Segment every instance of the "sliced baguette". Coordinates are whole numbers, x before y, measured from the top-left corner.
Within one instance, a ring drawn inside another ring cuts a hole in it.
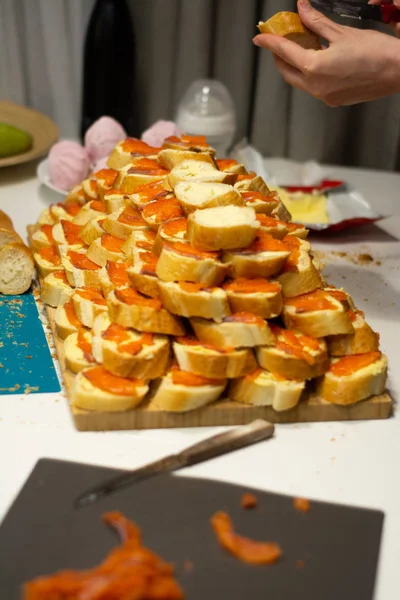
[[[286,226],[289,230],[287,235],[297,237],[304,240],[308,237],[309,231],[304,225],[288,222],[286,222]]]
[[[71,250],[67,247],[60,247],[61,261],[62,265],[64,268],[69,284],[73,287],[92,287],[100,290],[100,266],[89,259],[85,250],[84,249],[76,251]]]
[[[114,188],[125,194],[132,194],[139,186],[163,179],[168,175],[168,171],[162,167],[157,161],[143,158],[136,160],[133,164],[129,164],[119,170],[114,184]]]
[[[222,171],[227,172],[239,174],[247,174],[247,171],[243,164],[241,164],[237,161],[233,159],[216,159],[216,164],[218,169]]]
[[[261,176],[257,175],[253,172],[250,173],[239,175],[235,184],[235,188],[241,192],[245,192],[250,191],[259,192],[263,195],[267,195],[271,193],[269,188]]]
[[[108,261],[116,261],[124,259],[124,254],[122,248],[124,240],[108,234],[104,234],[103,236],[94,240],[87,251],[87,258],[89,259],[101,267],[105,266]]]
[[[91,332],[83,328],[82,328],[77,332],[70,334],[64,341],[65,367],[74,373],[77,373],[84,369],[93,365],[94,360],[90,350],[89,352],[82,349],[82,344],[79,343],[80,338],[84,338],[85,345],[87,345],[90,349],[92,345],[92,337]]]
[[[216,150],[207,143],[206,136],[200,135],[193,135],[183,134],[180,138],[176,136],[170,136],[164,140],[162,148],[184,150],[196,152],[206,152],[215,156]]]
[[[282,310],[282,300],[281,287],[278,282],[270,282],[264,278],[256,279],[239,279],[226,282],[223,287],[227,294],[229,305],[232,313],[242,312],[246,312],[254,314],[265,319],[269,319],[274,318],[280,315]]]
[[[128,272],[129,265],[125,262],[108,261],[105,266],[100,270],[99,275],[101,290],[105,298],[113,289],[122,289],[130,286],[130,282]]]
[[[239,248],[245,248],[253,242],[257,234],[259,227],[259,223],[256,218],[255,212],[251,208],[236,206],[220,206],[222,207],[210,208],[196,211],[188,216],[187,238],[190,243],[196,248],[213,251],[234,249]]]
[[[149,389],[147,384],[141,380],[121,378],[109,373],[101,365],[84,370],[77,374],[72,385],[70,397],[71,403],[74,407],[86,410],[101,412],[115,412],[124,411],[135,408],[143,399],[146,395]],[[98,384],[96,386],[93,381]],[[101,388],[98,379],[101,383]]]
[[[243,206],[244,202],[242,196],[232,186],[225,183],[210,182],[204,181],[181,181],[175,186],[174,191],[176,197],[180,202],[185,213],[189,214],[198,209],[204,209],[221,206],[230,206],[232,205]]]
[[[122,209],[130,204],[130,195],[123,192],[119,190],[113,188],[105,193],[103,199],[106,205],[108,214],[114,213]]]
[[[184,372],[178,370],[174,370],[163,377],[155,393],[150,402],[149,410],[160,410],[170,412],[187,412],[201,407],[217,400],[221,395],[226,385],[226,380],[221,379],[215,380]],[[184,382],[191,382],[189,386],[187,383],[178,383],[182,380]]]
[[[97,182],[98,189],[100,200],[102,201],[104,200],[104,196],[106,192],[113,188],[113,183],[114,185],[117,175],[117,170],[113,169],[109,169],[105,168],[98,171],[94,174],[94,176]]]
[[[386,386],[388,362],[386,357],[379,352],[373,352],[365,354],[348,356],[332,360],[331,367],[318,384],[317,389],[318,394],[324,399],[334,404],[347,405],[361,401],[373,395],[379,395],[383,393]]]
[[[276,218],[267,216],[266,214],[260,213],[255,217],[259,223],[261,230],[275,238],[281,240],[288,234],[289,230],[287,226],[288,224]]]
[[[85,200],[87,203],[93,200],[100,200],[98,186],[97,182],[95,178],[91,176],[82,182],[82,188]]]
[[[89,221],[82,229],[80,233],[80,236],[86,245],[90,246],[97,238],[99,238],[106,233],[103,226],[105,220],[105,216],[101,215],[94,218]]]
[[[110,155],[107,161],[107,165],[112,169],[118,170],[127,165],[132,163],[133,160],[141,157],[145,157],[155,159],[160,149],[155,147],[152,147],[143,141],[135,138],[128,138],[118,143]]]
[[[174,197],[173,193],[165,189],[163,180],[157,180],[157,181],[146,184],[137,188],[129,197],[130,202],[136,206],[141,209],[149,203],[156,200],[167,199]]]
[[[193,150],[183,149],[163,148],[158,154],[158,160],[161,165],[168,170],[170,170],[187,160],[202,161],[211,164],[214,168],[216,165],[214,158],[209,152],[200,152]]]
[[[55,244],[55,241],[52,233],[53,225],[47,225],[41,225],[32,235],[30,239],[30,244],[33,251],[39,250],[42,248],[49,247]],[[5,244],[1,244],[2,238],[0,229],[0,247]],[[15,240],[10,240],[11,241],[17,241]]]
[[[125,290],[116,290],[110,293],[107,299],[108,303],[110,317],[112,321],[125,327],[131,327],[139,331],[171,335],[184,335],[185,329],[180,319],[173,315],[163,308],[159,300],[145,297],[132,288],[128,288]]]
[[[266,321],[254,315],[247,313],[236,313],[225,318],[222,323],[218,323],[200,318],[193,318],[189,320],[197,338],[203,343],[209,344],[218,348],[229,348],[252,347],[263,345],[273,345],[274,337]]]
[[[55,245],[49,247],[43,248],[34,253],[34,259],[37,271],[40,277],[43,278],[49,274],[53,272],[58,271],[62,268],[62,261],[60,256],[58,247]],[[70,282],[71,286],[73,284]]]
[[[54,241],[57,245],[68,246],[74,249],[78,249],[85,246],[83,239],[81,237],[82,226],[76,224],[72,222],[67,220],[62,219],[55,224],[52,229],[52,234]]]
[[[161,224],[167,221],[183,217],[184,213],[180,202],[174,197],[169,198],[164,198],[150,202],[143,207],[141,211],[141,214],[147,226],[156,231]]]
[[[61,303],[63,298],[71,295],[74,291],[68,282],[64,270],[60,270],[49,274],[43,280],[41,286],[41,300],[46,304],[53,307],[57,307]]]
[[[168,282],[158,281],[160,297],[165,308],[174,314],[185,317],[201,317],[219,322],[230,313],[226,292],[219,288],[208,288],[204,289],[202,285],[185,282]]]
[[[92,328],[92,353],[95,360],[98,364],[103,364],[103,337],[102,337],[105,332],[110,327],[111,323],[108,313],[103,312],[98,315],[94,320]]]
[[[290,254],[290,250],[286,247],[284,243],[261,231],[259,231],[255,240],[248,248],[236,251],[224,251],[222,260],[227,263],[231,263],[231,271],[235,277],[253,278],[260,277],[267,278],[280,272]]]
[[[132,249],[132,266],[129,267],[127,272],[131,283],[134,288],[145,295],[154,298],[160,298],[159,281],[156,272],[157,258],[151,251],[139,248],[135,245]]]
[[[349,294],[342,288],[337,288],[333,286],[324,286],[324,291],[328,293],[341,302],[343,306],[346,311],[357,311],[353,300]]]
[[[30,250],[25,244],[17,242],[14,242],[4,245],[0,250],[0,293],[7,295],[17,295],[26,292],[30,287],[34,276],[35,264]]]
[[[136,246],[141,249],[148,251],[152,251],[155,241],[157,233],[148,227],[145,229],[139,229],[132,231],[132,232],[122,247],[122,251],[126,254],[127,257],[130,257],[132,253],[132,249]]]
[[[291,329],[296,329],[308,336],[319,338],[331,335],[346,334],[354,333],[354,329],[350,319],[342,304],[332,296],[321,290],[316,291],[293,298],[288,298],[284,300],[283,311],[283,318],[286,328]]]
[[[170,357],[170,345],[168,336],[155,335],[148,333],[143,334],[131,329],[127,329],[114,323],[110,325],[100,338],[101,348],[102,364],[109,372],[122,377],[145,379],[155,379],[164,375],[168,368]]]
[[[320,50],[321,46],[318,35],[311,31],[303,24],[299,15],[293,12],[284,11],[278,13],[268,20],[264,22],[259,21],[258,26],[259,31],[264,34],[271,34],[283,37],[301,46],[306,49],[316,50]]]
[[[187,226],[187,219],[183,217],[182,218],[174,219],[160,225],[157,232],[153,247],[153,251],[157,256],[161,253],[162,247],[165,242],[170,243],[181,242],[186,240]]]
[[[63,340],[73,333],[77,332],[82,325],[75,312],[73,302],[67,297],[62,297],[62,303],[57,308],[54,316],[56,332],[59,338]]]
[[[279,201],[275,192],[268,192],[267,194],[254,190],[241,191],[242,197],[246,206],[253,209],[257,214],[265,215],[268,216],[272,214],[275,209],[279,206]]]
[[[138,209],[134,206],[129,206],[129,205],[120,209],[116,212],[107,216],[102,226],[107,233],[124,240],[128,239],[132,232],[141,229],[146,229],[147,225]]]
[[[159,258],[157,264],[156,272],[159,278],[164,281],[185,281],[199,283],[212,287],[219,285],[228,274],[230,269],[230,263],[224,264],[218,260],[218,253],[213,253],[196,251],[188,244],[178,242],[173,244],[164,244]]]
[[[216,349],[211,346],[205,345],[194,339],[188,338],[177,338],[173,345],[174,354],[181,370],[191,372],[209,378],[234,378],[241,377],[249,373],[254,371],[257,365],[254,355],[251,349],[242,348],[236,349],[229,349],[226,351]]]
[[[74,307],[75,313],[82,324],[86,327],[91,328],[94,320],[97,315],[103,312],[107,312],[108,310],[106,301],[100,292],[91,288],[78,288],[73,293],[71,297]]]
[[[285,297],[293,297],[308,293],[322,287],[323,281],[319,272],[314,265],[312,260],[308,252],[301,250],[297,252],[292,252],[283,268],[282,272],[277,278],[282,287],[282,292]]]
[[[12,229],[0,228],[0,248],[11,243],[15,243],[24,244],[22,238]],[[51,245],[51,241],[50,243],[39,245],[33,245],[33,249],[38,249],[46,245]],[[33,242],[35,242],[37,238],[34,233],[33,236]],[[41,240],[44,236],[40,236]]]
[[[288,410],[296,406],[299,402],[305,386],[305,381],[286,380],[269,372],[258,369],[253,373],[248,375],[243,378],[232,381],[228,390],[228,395],[231,400],[238,402],[255,406],[271,406],[277,412]]]
[[[204,182],[219,183],[234,184],[237,178],[237,175],[220,171],[214,166],[208,162],[195,160],[187,160],[172,169],[168,175],[167,180],[170,187],[173,191],[179,182]]]
[[[107,208],[105,203],[97,200],[93,200],[82,206],[80,210],[77,215],[73,219],[73,223],[82,226],[86,225],[91,219],[98,217],[105,218]]]
[[[354,328],[354,332],[348,335],[342,335],[332,336],[327,338],[329,353],[333,357],[374,352],[379,350],[379,336],[367,323],[362,312],[358,311],[348,311],[348,314]]]

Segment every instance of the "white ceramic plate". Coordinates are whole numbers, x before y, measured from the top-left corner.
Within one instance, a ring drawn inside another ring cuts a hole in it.
[[[44,159],[44,160],[40,162],[37,168],[37,175],[40,182],[47,187],[52,190],[64,196],[66,196],[68,192],[57,187],[52,184],[50,180],[48,166],[48,159]]]

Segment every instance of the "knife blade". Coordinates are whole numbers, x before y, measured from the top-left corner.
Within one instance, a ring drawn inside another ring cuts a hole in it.
[[[79,508],[92,503],[120,489],[162,473],[172,472],[185,467],[192,466],[199,463],[236,450],[272,437],[274,430],[274,425],[259,418],[248,425],[235,428],[223,433],[208,438],[188,448],[177,454],[171,455],[139,468],[108,480],[84,493],[75,500],[75,508]]]
[[[346,0],[310,0],[313,7],[322,12],[327,12],[348,19],[369,20],[386,23],[395,22],[400,22],[400,11],[395,5],[391,3],[378,6],[374,5],[370,5],[365,2]]]

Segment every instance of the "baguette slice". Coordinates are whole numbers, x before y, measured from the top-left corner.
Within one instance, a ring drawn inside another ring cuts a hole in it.
[[[138,209],[134,206],[129,205],[120,209],[116,212],[107,216],[102,226],[107,233],[124,240],[128,239],[132,232],[141,229],[146,229],[147,225]]]
[[[164,198],[150,202],[142,208],[141,214],[146,224],[153,230],[157,231],[159,226],[166,221],[183,217],[184,213],[180,202],[174,197],[169,198]]]
[[[173,191],[179,182],[186,182],[190,183],[197,182],[204,182],[219,183],[234,184],[237,178],[237,175],[220,171],[214,166],[208,162],[195,160],[187,160],[172,169],[168,175],[167,180],[170,187]]]
[[[85,200],[88,203],[94,200],[100,200],[99,192],[98,187],[97,180],[92,176],[82,181],[82,188]]]
[[[174,219],[160,225],[157,232],[153,247],[153,251],[157,256],[161,253],[162,247],[165,242],[169,243],[182,242],[186,240],[187,226],[187,219],[183,217],[182,218]]]
[[[75,378],[72,386],[70,399],[73,406],[81,409],[104,412],[115,412],[124,411],[135,408],[141,402],[148,392],[148,384],[141,380],[122,378],[107,372],[101,365],[82,370]]]
[[[102,214],[101,216],[98,216],[90,220],[82,229],[80,233],[80,236],[84,243],[89,246],[98,238],[99,238],[106,233],[103,226],[105,219],[105,215]]]
[[[73,333],[77,332],[82,325],[75,312],[74,305],[72,301],[67,297],[62,297],[62,303],[57,308],[54,315],[56,332],[59,338],[63,340]]]
[[[109,372],[122,377],[145,379],[155,379],[164,375],[167,370],[170,358],[170,346],[168,336],[154,335],[150,333],[140,333],[134,330],[112,323],[100,337],[102,364]]]
[[[83,185],[79,184],[71,189],[68,193],[66,197],[65,203],[66,205],[71,204],[77,204],[82,205],[86,202],[82,186]]]
[[[318,338],[333,335],[354,333],[354,329],[350,319],[342,304],[331,295],[319,289],[313,292],[293,298],[288,298],[284,300],[283,311],[283,318],[286,328],[291,329],[296,329],[306,335]]]
[[[328,293],[338,300],[343,306],[346,311],[357,311],[353,300],[349,294],[342,288],[337,288],[333,286],[324,286],[324,291]]]
[[[253,242],[256,236],[260,225],[256,218],[255,212],[250,208],[230,205],[201,210],[197,210],[188,217],[187,238],[194,247],[199,249],[212,251],[225,250],[240,248],[245,248]]]
[[[124,259],[124,254],[122,248],[124,240],[109,234],[105,234],[97,239],[92,243],[87,251],[87,258],[101,267],[104,267],[108,261],[116,261]]]
[[[306,49],[319,50],[322,48],[318,36],[303,24],[298,14],[293,12],[283,11],[285,12],[279,12],[267,21],[258,23],[258,28],[261,33],[267,34],[271,34],[283,37],[290,40]]]
[[[55,241],[52,233],[53,225],[46,224],[48,225],[42,225],[32,234],[30,242],[32,250],[36,251],[42,248],[49,247],[55,244]],[[4,240],[2,234],[2,230],[0,230],[0,248],[5,244],[1,244]],[[8,243],[12,241],[18,241],[15,239],[10,239]]]
[[[185,281],[203,284],[212,287],[219,285],[228,274],[230,269],[230,263],[224,264],[218,260],[219,256],[218,253],[202,252],[196,250],[188,244],[178,242],[173,244],[164,244],[159,258],[157,263],[156,272],[159,278],[164,281]]]
[[[286,222],[286,226],[289,230],[287,235],[297,237],[304,240],[308,237],[309,231],[304,225],[290,222]]]
[[[286,330],[271,324],[271,330],[275,337],[274,345],[259,347],[256,352],[259,365],[264,369],[286,379],[303,380],[312,379],[323,375],[329,367],[329,359],[325,340],[313,338],[304,335],[296,331]]]
[[[128,275],[128,263],[124,262],[107,261],[106,266],[101,269],[99,273],[100,284],[102,292],[105,298],[111,291],[117,289],[122,289],[130,286],[130,281]]]
[[[95,172],[94,176],[97,182],[98,189],[100,200],[104,202],[104,196],[106,192],[113,188],[116,178],[118,174],[115,169],[109,169],[105,168]]]
[[[317,389],[318,394],[324,399],[334,404],[345,405],[355,403],[368,398],[373,395],[379,395],[383,393],[386,386],[388,362],[386,356],[378,352],[370,352],[370,353],[341,357],[337,359],[333,358],[330,368],[318,384]]]
[[[263,195],[267,195],[270,194],[270,189],[262,178],[254,172],[238,175],[237,180],[235,184],[235,188],[240,191],[243,192],[251,191],[255,192],[259,192]]]
[[[103,199],[106,205],[107,209],[107,213],[111,214],[116,212],[122,209],[130,204],[130,195],[119,190],[113,188],[105,192]]]
[[[171,335],[184,335],[185,330],[180,319],[173,315],[163,308],[161,302],[156,299],[147,298],[132,288],[127,288],[123,290],[116,290],[110,293],[107,299],[108,303],[110,317],[112,321],[125,327],[131,327],[139,331]]]
[[[160,298],[159,281],[156,272],[157,258],[151,251],[139,248],[134,246],[132,250],[132,260],[133,264],[128,269],[128,275],[131,283],[134,288],[143,294],[152,298]]]
[[[57,245],[68,246],[72,248],[77,249],[84,247],[84,242],[81,237],[82,226],[76,224],[72,222],[67,220],[62,219],[54,225],[52,230],[52,234],[54,241]]]
[[[92,333],[84,328],[80,328],[77,332],[70,334],[64,341],[65,367],[74,373],[77,373],[84,369],[93,365],[94,359],[91,352],[92,344]]]
[[[157,155],[161,148],[152,147],[143,141],[135,138],[128,138],[118,143],[110,155],[107,161],[107,165],[112,169],[118,170],[132,163],[136,159],[145,157],[153,159],[157,158]]]
[[[72,221],[74,215],[67,212],[67,205],[58,204],[60,205],[52,205],[48,208],[45,209],[40,213],[38,221],[38,225],[51,224],[55,224],[61,219],[68,220]]]
[[[173,349],[175,357],[181,370],[186,371],[209,378],[238,378],[254,371],[257,365],[254,355],[251,349],[244,348],[223,350],[214,348],[212,346],[206,345],[193,338],[182,338],[176,338],[173,344]]]
[[[221,349],[228,348],[253,347],[263,345],[273,345],[274,337],[266,321],[261,318],[249,313],[236,313],[225,318],[223,322],[218,324],[211,321],[199,318],[194,318],[190,319],[191,325],[198,339],[203,343],[211,345]]]
[[[62,265],[64,268],[69,284],[73,287],[92,287],[98,289],[100,288],[100,266],[89,259],[85,250],[70,250],[67,246],[66,248],[60,247],[61,261]]]
[[[41,287],[41,300],[46,304],[53,307],[57,307],[61,303],[63,298],[69,296],[73,293],[73,289],[69,284],[64,270],[59,270],[49,274],[43,279]]]
[[[91,288],[78,288],[73,293],[71,297],[77,317],[84,326],[91,328],[94,320],[100,312],[107,312],[108,310],[106,301],[100,292]]]
[[[290,250],[284,243],[261,231],[259,231],[255,240],[249,247],[243,250],[223,252],[223,262],[230,263],[232,272],[235,277],[252,278],[262,277],[267,278],[280,272],[290,254]]]
[[[144,158],[135,160],[134,164],[129,164],[119,170],[114,186],[118,190],[126,194],[132,194],[139,186],[157,181],[163,179],[168,175],[168,171],[165,169],[155,160]]]
[[[211,379],[190,373],[182,371],[175,367],[167,375],[163,377],[159,386],[150,402],[149,410],[159,410],[171,412],[187,412],[201,407],[217,400],[221,395],[226,385],[226,380],[222,379]]]
[[[185,213],[189,214],[198,209],[204,209],[221,206],[230,206],[232,205],[243,206],[244,203],[241,194],[235,190],[233,186],[222,183],[202,181],[182,181],[177,183],[174,189],[174,193],[180,202]]]
[[[279,316],[282,310],[282,300],[281,287],[278,282],[271,282],[263,278],[247,279],[239,278],[239,279],[227,281],[222,287],[226,291],[230,308],[233,313],[242,312],[247,312],[256,315],[265,319],[270,319]]]
[[[103,364],[104,360],[103,353],[103,335],[107,330],[110,327],[111,323],[108,313],[103,312],[98,315],[94,320],[92,328],[92,353],[95,360],[98,364]]]
[[[134,230],[127,239],[122,247],[122,250],[129,258],[132,254],[132,249],[135,247],[148,251],[152,251],[155,241],[157,233],[148,227],[147,228]]]
[[[26,292],[30,287],[34,276],[35,266],[31,252],[25,244],[17,242],[13,242],[3,246],[0,250],[0,293],[8,295],[17,295]]]
[[[277,412],[288,410],[296,406],[299,402],[306,383],[303,381],[290,380],[284,379],[261,369],[257,369],[255,372],[248,375],[243,378],[232,381],[229,388],[228,393],[229,398],[234,401],[255,406],[271,406]]]
[[[165,308],[174,314],[186,317],[201,317],[219,322],[230,313],[226,292],[219,288],[205,288],[200,284],[184,282],[168,282],[158,281],[160,297]]]
[[[94,218],[99,217],[105,218],[107,209],[106,203],[98,200],[93,200],[82,206],[77,215],[73,219],[73,223],[82,226],[86,225],[90,220]]]
[[[320,272],[316,268],[308,252],[301,250],[293,250],[290,255],[283,268],[282,272],[277,278],[282,287],[282,292],[285,297],[293,297],[308,293],[322,287],[323,283]]]
[[[354,330],[353,334],[332,336],[327,338],[329,353],[333,357],[374,352],[379,351],[379,335],[366,323],[363,312],[348,310],[348,314],[353,326]]]
[[[59,252],[57,246],[54,245],[49,247],[43,248],[34,253],[34,259],[37,271],[40,277],[43,278],[53,272],[58,271],[62,268],[62,263]]]
[[[165,189],[163,179],[140,186],[129,196],[129,201],[140,209],[150,202],[157,200],[173,198],[174,196],[172,192]]]
[[[279,201],[275,192],[268,192],[267,194],[254,190],[250,190],[246,191],[242,191],[241,194],[245,204],[245,206],[251,208],[258,214],[269,216],[279,205]]]
[[[158,154],[158,160],[161,165],[168,170],[171,170],[186,160],[190,160],[206,162],[210,164],[214,167],[216,166],[215,160],[214,160],[212,155],[208,152],[200,152],[195,150],[164,148]]]
[[[256,215],[256,218],[259,223],[261,230],[275,238],[281,240],[286,237],[289,231],[287,223],[276,218],[267,216],[266,214],[260,213]]]
[[[206,152],[215,156],[216,150],[207,143],[206,136],[200,135],[194,135],[182,134],[180,138],[176,136],[170,136],[164,140],[163,145],[163,149],[165,148],[169,149],[186,150],[200,153],[201,152]]]
[[[231,159],[216,159],[216,164],[218,169],[224,172],[234,173],[238,174],[247,174],[247,171],[243,164],[238,163],[238,161]]]

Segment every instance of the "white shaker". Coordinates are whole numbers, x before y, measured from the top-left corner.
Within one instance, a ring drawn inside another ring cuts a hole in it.
[[[175,119],[177,126],[185,133],[192,135],[205,135],[209,144],[216,149],[218,157],[225,157],[232,145],[236,129],[236,120],[234,103],[226,87],[220,81],[208,79],[194,81],[186,91],[180,102]]]

